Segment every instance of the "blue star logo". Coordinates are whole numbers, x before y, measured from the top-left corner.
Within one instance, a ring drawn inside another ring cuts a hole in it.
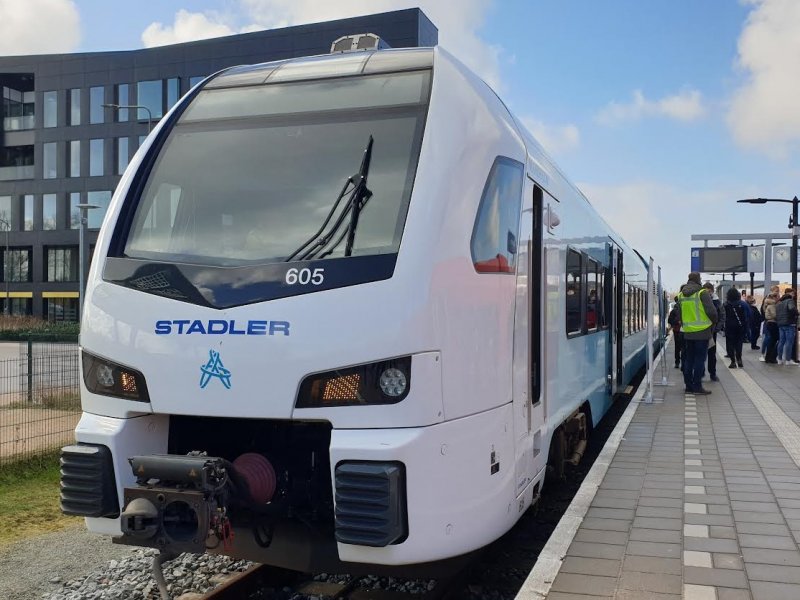
[[[220,357],[219,352],[213,350],[209,350],[209,361],[200,367],[202,373],[200,381],[200,386],[203,390],[213,378],[218,378],[227,389],[231,389],[231,372],[224,367]]]

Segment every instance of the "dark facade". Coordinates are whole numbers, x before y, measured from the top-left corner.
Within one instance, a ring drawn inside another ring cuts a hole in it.
[[[380,35],[391,47],[433,46],[437,44],[438,30],[419,8],[140,50],[74,54],[0,57],[0,88],[3,100],[0,110],[0,254],[3,260],[0,287],[0,311],[8,307],[13,314],[30,314],[54,320],[76,320],[78,305],[78,276],[79,202],[102,206],[89,212],[88,246],[92,247],[112,194],[127,163],[148,133],[148,111],[143,109],[114,109],[102,104],[143,105],[149,109],[153,126],[188,89],[206,76],[230,66],[327,53],[336,38],[350,34],[370,32]]]

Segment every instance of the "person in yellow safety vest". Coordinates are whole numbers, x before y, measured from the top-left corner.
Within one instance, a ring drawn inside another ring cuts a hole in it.
[[[715,325],[718,319],[718,314],[711,295],[708,290],[702,287],[700,273],[694,272],[689,274],[687,283],[682,287],[678,296],[678,300],[681,310],[682,331],[684,335],[684,353],[683,370],[686,393],[699,394],[709,394],[710,392],[702,387],[701,381],[704,373],[709,341],[712,336]]]

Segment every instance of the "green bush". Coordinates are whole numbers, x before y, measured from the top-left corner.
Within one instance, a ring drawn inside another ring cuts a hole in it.
[[[25,341],[29,339],[40,342],[77,342],[80,329],[79,323],[65,322],[50,322],[32,317],[25,317],[0,315],[0,341]]]

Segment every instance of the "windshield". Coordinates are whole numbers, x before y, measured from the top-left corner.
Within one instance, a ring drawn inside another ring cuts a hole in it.
[[[124,250],[126,257],[170,262],[226,266],[237,266],[286,260],[322,226],[347,179],[358,172],[367,140],[374,138],[368,184],[372,195],[359,214],[351,255],[356,256],[397,253],[399,245],[419,154],[430,83],[430,70],[404,73],[201,91],[170,133],[151,172],[138,204]],[[342,258],[346,252],[344,242],[324,258]]]

